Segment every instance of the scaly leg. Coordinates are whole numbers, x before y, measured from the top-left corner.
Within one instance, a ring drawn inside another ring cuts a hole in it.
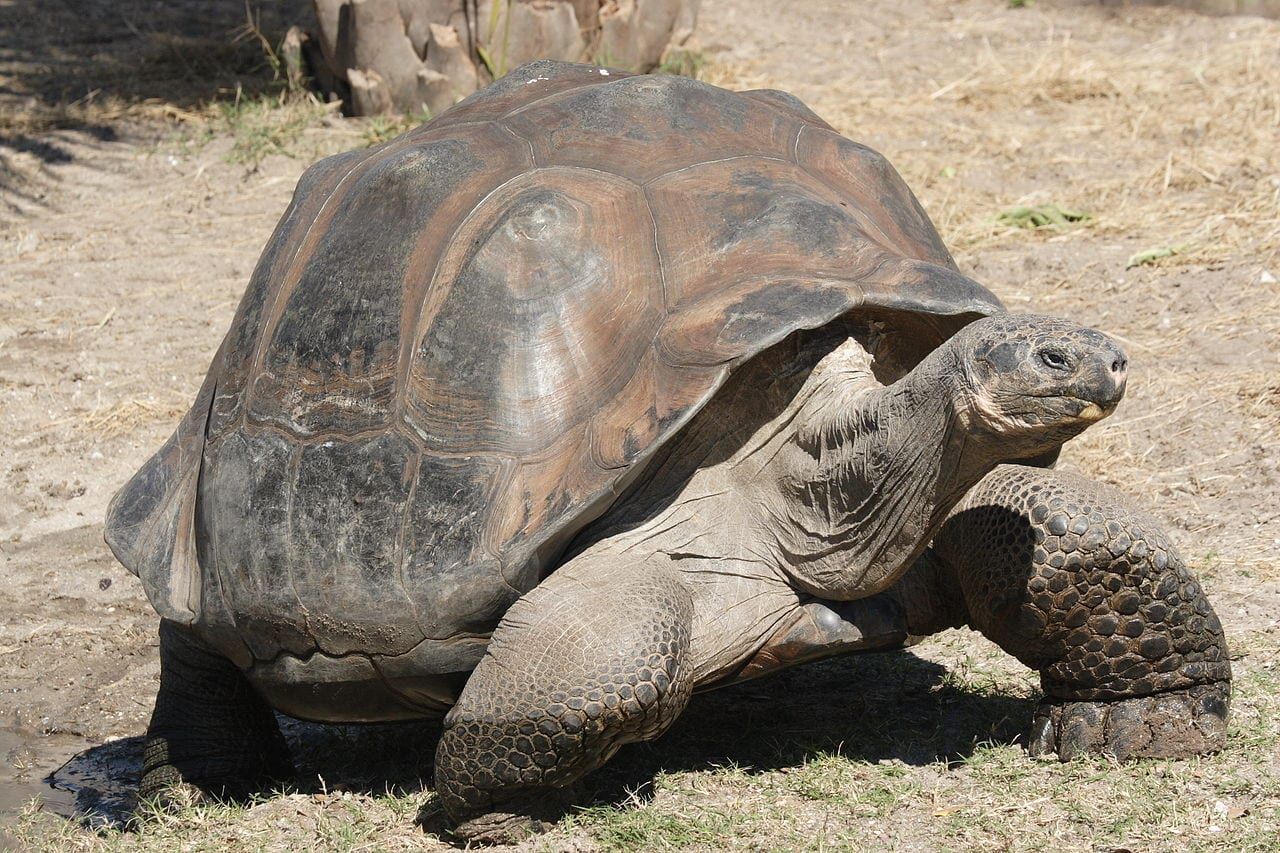
[[[691,597],[674,572],[659,566],[595,556],[583,556],[561,568],[518,601],[504,616],[483,658],[447,718],[436,756],[435,786],[450,817],[459,823],[457,834],[472,842],[505,842],[540,828],[540,822],[557,818],[568,804],[568,787],[609,759],[621,744],[655,738],[670,725],[686,705],[693,685],[688,658],[692,613]]]
[[[163,619],[160,628],[161,681],[145,744],[143,773],[139,793],[143,797],[162,796],[185,782],[212,796],[242,796],[260,788],[264,782],[287,778],[293,773],[286,744],[270,709],[256,693],[240,670],[230,661],[205,647],[188,629]]]
[[[1042,469],[1005,464],[986,477],[964,498],[935,538],[930,555],[949,571],[962,594],[970,625],[1040,674],[1045,696],[1035,714],[1029,747],[1032,753],[1069,759],[1079,754],[1105,752],[1120,758],[1186,756],[1219,750],[1224,746],[1231,674],[1222,627],[1200,587],[1155,520],[1137,510],[1117,491],[1079,477]]]

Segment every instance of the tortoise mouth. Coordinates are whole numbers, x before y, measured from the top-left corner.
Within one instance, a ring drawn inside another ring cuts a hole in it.
[[[1047,429],[1064,428],[1075,430],[1097,423],[1112,414],[1116,408],[1117,402],[1100,402],[1068,394],[1040,395],[1031,395],[1036,403],[1035,407],[1004,412],[1003,418],[1017,430],[1029,430],[1036,432]]]
[[[1090,423],[1096,422],[1110,415],[1117,407],[1117,402],[1100,403],[1065,394],[1062,399],[1070,404],[1074,404],[1078,409],[1069,416]]]

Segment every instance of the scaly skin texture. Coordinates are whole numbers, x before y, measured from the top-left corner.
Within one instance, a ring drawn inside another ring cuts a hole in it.
[[[1112,409],[1124,391],[1125,356],[1105,335],[1054,318],[1002,316],[973,323],[888,387],[876,381],[872,355],[858,338],[846,339],[820,358],[796,390],[762,390],[773,378],[725,390],[723,413],[713,404],[656,468],[600,526],[610,534],[560,568],[508,612],[449,718],[437,758],[436,785],[460,835],[475,840],[499,840],[519,824],[526,828],[552,809],[550,795],[606,761],[620,743],[656,736],[671,722],[692,686],[802,660],[816,637],[834,651],[868,646],[872,631],[883,642],[906,641],[891,619],[925,602],[856,606],[858,602],[890,589],[914,564],[957,501],[1001,461],[1049,451]],[[634,681],[638,700],[613,712],[603,701],[612,685]],[[867,623],[837,639],[840,620],[851,616]],[[848,608],[816,607],[813,599],[855,602]],[[786,648],[757,655],[772,639]],[[690,471],[684,463],[689,458],[704,460]]]
[[[1000,465],[967,495],[917,562],[884,593],[851,602],[817,601],[798,594],[793,612],[761,646],[746,653],[734,674],[698,688],[752,678],[801,662],[855,652],[904,647],[932,633],[967,624],[1040,673],[1047,695],[1034,714],[1029,751],[1036,756],[1108,753],[1119,758],[1192,756],[1223,747],[1231,673],[1221,626],[1200,589],[1157,524],[1116,491],[1069,474],[1015,465]],[[657,736],[683,706],[688,687],[658,708],[659,723],[638,726],[626,719],[582,714],[574,720],[600,720],[591,737],[547,741],[555,754],[532,757],[554,771],[522,770],[513,784],[510,768],[530,764],[518,733],[591,679],[577,670],[610,645],[603,638],[656,630],[661,614],[646,609],[653,593],[635,595],[655,578],[667,601],[685,601],[679,590],[696,570],[682,565],[679,580],[666,565],[630,564],[615,570],[607,547],[590,551],[552,577],[494,640],[501,639],[493,665],[483,665],[472,677],[442,743],[435,777],[448,812],[461,822],[457,832],[470,841],[508,841],[564,808],[570,783],[606,761],[618,743]],[[698,652],[679,645],[668,664],[676,671],[699,670]],[[535,667],[523,662],[529,648],[543,650]],[[574,662],[568,666],[553,663],[558,655]],[[774,582],[761,578],[760,593]],[[754,597],[748,586],[737,595]]]
[[[165,619],[160,624],[161,681],[147,735],[139,797],[164,797],[179,787],[192,786],[200,793],[221,797],[241,797],[260,789],[265,782],[290,778],[293,770],[286,745],[273,714],[236,666],[220,655],[210,651],[187,630]]]
[[[1190,755],[1223,748],[1231,672],[1222,626],[1199,585],[1157,523],[1115,490],[1069,474],[1007,464],[995,470],[961,502],[935,539],[933,551],[955,576],[969,614],[969,624],[1039,673],[1046,696],[1036,714],[1030,747],[1035,754],[1057,754],[1065,760],[1084,752],[1108,752],[1119,757]]]
[[[693,686],[688,656],[692,611],[690,594],[672,571],[656,564],[638,565],[621,562],[564,567],[513,606],[494,635],[486,653],[445,722],[445,731],[436,751],[435,785],[447,811],[454,817],[471,819],[457,828],[459,834],[474,841],[499,840],[537,829],[542,820],[557,818],[565,802],[556,792],[604,763],[624,743],[653,739],[666,730],[685,706]]]

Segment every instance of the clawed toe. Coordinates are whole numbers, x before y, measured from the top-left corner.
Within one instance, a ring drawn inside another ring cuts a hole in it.
[[[469,845],[484,846],[516,844],[549,829],[552,824],[526,815],[501,812],[493,812],[459,824],[453,829],[453,834]]]
[[[449,833],[468,845],[483,846],[506,844],[514,844],[551,829],[558,820],[586,798],[586,794],[581,785],[574,784],[562,788],[544,787],[514,795],[492,804],[489,811],[478,814],[455,814],[455,818],[462,818]],[[429,820],[429,816],[420,813],[420,823]]]
[[[1066,701],[1048,698],[1041,701],[1034,715],[1028,750],[1035,757],[1068,761],[1082,755],[1107,754],[1121,760],[1140,758],[1179,758],[1219,751],[1225,746],[1229,683],[1219,682],[1183,690],[1110,701]]]

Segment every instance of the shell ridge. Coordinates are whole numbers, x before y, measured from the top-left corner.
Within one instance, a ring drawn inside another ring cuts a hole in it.
[[[297,484],[300,474],[302,455],[302,445],[292,448],[286,470],[287,481],[292,486],[286,490],[286,527],[288,538],[293,539],[295,519],[295,496],[296,490],[293,486]],[[298,613],[301,617],[301,627],[316,649],[320,648],[319,640],[310,623],[309,611],[298,592],[294,574],[292,561],[286,561],[286,576],[298,606]]]
[[[640,185],[646,188],[673,176],[689,171],[712,165],[743,160],[775,162],[794,165],[791,161],[784,157],[756,154],[746,154],[710,160],[702,161],[667,171],[646,180]]]
[[[407,422],[410,429],[416,431],[416,426],[406,415],[406,410],[416,408],[408,400],[408,387],[420,340],[425,334],[425,330],[421,328],[424,317],[434,317],[453,289],[453,281],[446,287],[438,287],[442,267],[455,248],[459,235],[493,196],[530,173],[525,171],[504,180],[484,194],[459,221],[442,244],[431,275],[426,283],[424,299],[406,300],[416,306],[412,326],[406,324],[402,329],[402,333],[408,340],[408,356],[398,368],[395,387],[395,396],[392,403],[393,418]]]
[[[422,465],[424,449],[413,439],[416,450],[412,458],[413,472],[413,480],[408,491],[399,527],[397,528],[395,548],[396,562],[396,578],[405,597],[410,603],[415,623],[421,633],[425,636],[425,631],[421,617],[421,612],[415,597],[410,594],[405,579],[405,563],[408,558],[406,544],[408,537],[408,528],[419,484],[422,478]]]
[[[248,367],[249,374],[246,378],[245,395],[240,418],[244,423],[253,396],[257,378],[262,372],[266,352],[282,317],[285,308],[301,280],[307,261],[313,257],[316,244],[325,233],[336,212],[335,198],[341,201],[360,178],[395,155],[417,143],[408,133],[385,144],[381,151],[375,149],[345,174],[329,192],[323,203],[301,237],[286,269],[285,280],[274,292],[271,309],[264,317]]]
[[[350,441],[376,437],[387,434],[388,430],[400,427],[399,423],[377,425],[355,430],[337,429],[309,431],[292,428],[274,421],[252,419],[239,428],[249,435],[259,435],[263,433],[272,433],[287,438],[301,440],[311,444],[327,441]],[[402,434],[417,446],[421,446],[421,439],[413,432],[401,430]]]
[[[533,142],[529,139],[521,134],[502,119],[499,119],[492,122],[498,127],[507,133],[527,148],[529,158],[532,168],[537,168],[541,167]]]
[[[647,186],[642,184],[640,188],[645,205],[645,210],[652,226],[654,251],[659,273],[661,290],[663,299],[663,308],[664,318],[669,315],[671,300],[668,288],[669,287],[666,262],[663,256],[658,222],[653,210],[652,200]],[[655,328],[654,338],[656,342],[658,332]]]
[[[637,75],[619,71],[610,71],[609,76],[566,89],[545,94],[531,101],[498,116],[498,120],[502,121],[535,107],[546,104],[596,86],[606,86]]]
[[[804,169],[804,164],[800,161],[799,150],[802,136],[809,125],[801,121],[791,145],[791,160],[798,166]],[[807,174],[810,172],[805,168]]]

